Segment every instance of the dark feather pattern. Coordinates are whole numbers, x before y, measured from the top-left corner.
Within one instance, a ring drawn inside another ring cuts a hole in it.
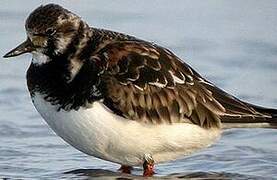
[[[140,41],[120,41],[109,44],[99,51],[96,56],[104,58],[107,65],[105,72],[101,77],[101,81],[105,83],[104,99],[104,103],[126,118],[147,123],[159,124],[164,123],[193,123],[205,128],[220,127],[221,119],[225,122],[228,120],[232,123],[232,119],[250,119],[249,122],[256,122],[252,119],[267,121],[272,116],[269,114],[264,114],[257,111],[251,106],[226,93],[204,79],[190,67],[168,50],[151,43]]]
[[[78,74],[72,82],[68,83],[64,73],[60,73],[60,71],[66,71],[66,63],[61,59],[58,61],[53,61],[43,66],[38,67],[32,64],[29,68],[27,74],[27,78],[28,88],[32,97],[35,92],[39,92],[45,95],[45,99],[50,102],[54,105],[57,105],[57,110],[63,109],[67,111],[73,109],[77,110],[81,107],[85,107],[97,100],[103,99],[102,98],[101,92],[95,87],[100,83],[97,77],[97,67],[92,62],[86,61]]]
[[[139,41],[122,41],[109,44],[97,53],[98,58],[104,57],[107,64],[106,70],[101,77],[101,81],[105,84],[104,103],[109,107],[121,112],[120,114],[126,118],[147,123],[161,124],[162,123],[181,123],[183,122],[196,124],[208,128],[220,126],[220,119],[219,115],[224,113],[225,109],[217,100],[213,98],[212,93],[201,84],[200,80],[204,81],[198,74],[193,72],[189,66],[183,63],[174,55],[169,51],[156,45],[150,43]]]
[[[111,31],[100,29],[91,28],[76,15],[56,5],[48,5],[43,8],[39,8],[32,13],[26,22],[26,30],[36,38],[39,45],[47,44],[45,54],[50,58],[50,62],[39,66],[32,63],[28,70],[27,75],[28,87],[32,97],[37,92],[44,95],[46,100],[57,106],[57,110],[77,110],[81,107],[88,108],[96,101],[101,101],[116,114],[130,120],[148,124],[158,124],[189,123],[198,125],[205,128],[219,128],[222,123],[236,123],[245,122],[254,123],[259,122],[276,123],[277,110],[263,108],[246,103],[228,94],[207,81],[170,51],[155,44],[138,39],[134,37]],[[51,17],[47,18],[43,21],[37,21],[38,17],[44,17],[51,13]],[[54,32],[48,37],[49,27],[55,27]],[[47,43],[43,42],[47,38]]]

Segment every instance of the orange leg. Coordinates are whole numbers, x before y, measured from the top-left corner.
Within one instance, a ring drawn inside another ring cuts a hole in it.
[[[143,176],[145,177],[149,177],[153,176],[155,172],[154,171],[154,161],[151,155],[147,154],[146,156],[145,154],[145,160],[143,164],[143,170],[144,168]]]
[[[121,165],[121,168],[120,166],[119,171],[123,172],[121,173],[131,174],[131,170],[134,168],[131,166]]]

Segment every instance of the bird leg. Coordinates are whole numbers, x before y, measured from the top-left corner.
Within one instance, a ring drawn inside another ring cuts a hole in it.
[[[154,161],[153,157],[149,154],[145,154],[144,157],[143,170],[144,168],[143,176],[145,177],[149,177],[153,176],[154,172]]]
[[[132,166],[122,165],[121,166],[118,170],[122,172],[122,173],[131,174],[131,170],[134,168]]]

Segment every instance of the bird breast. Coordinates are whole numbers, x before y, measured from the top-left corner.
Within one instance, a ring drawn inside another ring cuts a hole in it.
[[[187,155],[197,150],[208,146],[220,136],[219,130],[213,129],[205,129],[193,124],[183,123],[156,125],[143,124],[136,121],[123,118],[114,114],[99,101],[94,102],[90,108],[81,108],[77,110],[66,111],[62,110],[57,110],[58,108],[45,100],[43,95],[35,92],[32,99],[35,106],[38,111],[55,133],[61,137],[67,142],[79,150],[87,154],[106,160],[126,165],[139,165],[143,163],[144,154],[151,154],[157,163],[174,159],[180,156]]]

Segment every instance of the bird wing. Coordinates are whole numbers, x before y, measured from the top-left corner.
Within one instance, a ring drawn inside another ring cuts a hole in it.
[[[104,99],[103,103],[115,113],[128,119],[145,123],[159,124],[168,123],[166,124],[177,123],[190,123],[198,125],[205,128],[220,127],[220,117],[227,114],[231,115],[235,115],[241,112],[241,108],[247,113],[253,113],[248,107],[232,96],[217,88],[212,84],[203,78],[187,64],[181,61],[178,57],[168,50],[154,44],[143,41],[119,41],[107,45],[98,51],[94,56],[94,60],[98,62],[105,62],[105,68],[100,72],[100,76],[103,87],[102,91]],[[224,102],[231,110],[225,111]]]

